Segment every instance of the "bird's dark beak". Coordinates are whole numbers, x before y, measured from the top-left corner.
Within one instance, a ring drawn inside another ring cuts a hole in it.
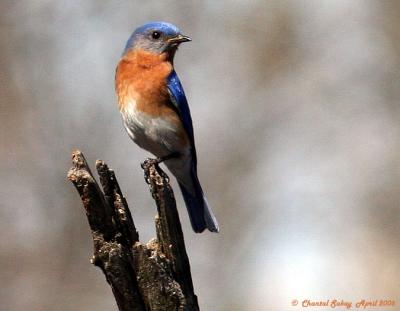
[[[170,39],[167,41],[171,44],[180,44],[180,43],[192,41],[190,37],[183,35],[180,34],[178,35],[177,36]]]

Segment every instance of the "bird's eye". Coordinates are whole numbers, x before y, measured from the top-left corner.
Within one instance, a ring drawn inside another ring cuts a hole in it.
[[[159,39],[161,37],[161,33],[158,31],[153,31],[152,34],[152,38],[155,39]]]

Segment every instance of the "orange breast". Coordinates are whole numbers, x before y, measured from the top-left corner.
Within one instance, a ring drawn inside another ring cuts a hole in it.
[[[180,120],[171,105],[167,85],[167,78],[173,70],[172,65],[167,59],[167,54],[160,55],[141,50],[138,51],[132,51],[126,54],[121,60],[117,68],[116,75],[116,90],[119,100],[119,107],[121,111],[127,109],[129,104],[135,103],[135,109],[155,117],[166,117]]]

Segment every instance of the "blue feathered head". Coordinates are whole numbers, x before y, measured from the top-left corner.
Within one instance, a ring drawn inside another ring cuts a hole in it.
[[[123,54],[133,49],[140,49],[159,54],[166,52],[170,50],[176,50],[179,44],[183,42],[192,41],[189,37],[182,35],[180,29],[174,25],[166,22],[151,22],[137,28],[133,33],[127,42],[126,46],[124,50]]]

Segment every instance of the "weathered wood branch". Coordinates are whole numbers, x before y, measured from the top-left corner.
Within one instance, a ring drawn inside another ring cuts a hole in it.
[[[117,182],[114,172],[103,161],[97,160],[96,165],[103,191],[96,181],[81,151],[74,151],[72,155],[73,165],[68,173],[68,177],[75,186],[81,197],[92,233],[94,247],[93,264],[100,267],[111,287],[120,311],[139,311],[143,310],[160,311],[176,310],[183,311],[198,311],[199,309],[192,282],[189,261],[185,248],[184,239],[173,193],[168,177],[154,161],[146,160],[142,165],[146,181],[149,185],[151,193],[156,202],[158,214],[155,221],[157,237],[144,244],[139,241],[139,236],[126,201]]]

